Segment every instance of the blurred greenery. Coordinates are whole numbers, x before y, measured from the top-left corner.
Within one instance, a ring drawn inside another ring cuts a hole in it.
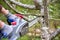
[[[50,3],[49,8],[50,14],[53,18],[60,19],[60,0],[58,0],[58,1]]]

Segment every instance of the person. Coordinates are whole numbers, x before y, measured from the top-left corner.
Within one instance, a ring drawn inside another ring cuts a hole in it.
[[[3,33],[4,37],[7,37],[12,31],[13,33],[13,28],[16,27],[18,27],[20,24],[21,20],[18,16],[17,14],[17,16],[12,14],[10,14],[12,13],[8,11],[10,10],[6,10],[1,4],[0,7],[0,12],[5,15],[8,20],[8,22],[11,24],[9,25],[0,20],[0,29],[2,29],[2,35]],[[22,15],[21,18],[23,18]],[[12,40],[12,39],[11,38],[11,40]]]

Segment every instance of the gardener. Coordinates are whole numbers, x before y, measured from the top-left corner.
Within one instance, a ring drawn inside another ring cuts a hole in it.
[[[11,23],[11,25],[8,25],[4,23],[4,22],[0,20],[0,29],[2,29],[2,32],[4,36],[8,36],[13,30],[13,27],[17,27],[16,26],[21,24],[18,23],[22,20],[17,16],[19,15],[16,16],[12,14],[7,10],[3,7],[2,6],[1,4],[0,7],[0,12],[6,16],[8,20],[9,23]]]

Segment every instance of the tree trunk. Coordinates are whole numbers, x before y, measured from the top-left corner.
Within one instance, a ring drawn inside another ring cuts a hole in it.
[[[49,30],[48,32],[49,28],[48,22],[49,24],[48,19],[48,15],[47,4],[47,0],[42,0],[41,4],[42,2],[41,7],[41,15],[43,16],[40,17],[42,29],[41,27],[41,39],[44,40],[50,40],[49,36],[50,38]]]

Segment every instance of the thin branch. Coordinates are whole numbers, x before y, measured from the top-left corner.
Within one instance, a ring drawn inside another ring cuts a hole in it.
[[[50,20],[55,20],[59,21],[60,19],[49,18],[49,20],[52,19]]]
[[[11,5],[10,4],[7,0],[4,0],[7,5],[13,10],[18,13],[23,13],[19,11],[15,9],[17,8],[15,8]],[[42,15],[38,14],[23,14],[21,15],[29,16],[30,15],[40,17]]]
[[[60,33],[60,29],[56,29],[56,31],[55,32],[51,34],[50,38],[52,38],[56,36],[56,35]]]
[[[30,5],[24,4],[20,2],[18,2],[14,0],[10,0],[11,2],[19,6],[30,9],[36,9],[35,5]]]
[[[22,13],[20,12],[10,5],[10,3],[6,0],[3,1],[13,10],[18,13]]]
[[[4,0],[9,7],[13,10],[18,13],[18,12],[20,13],[22,12],[20,12],[11,6],[8,1]],[[28,19],[24,17],[25,20],[30,21]]]

